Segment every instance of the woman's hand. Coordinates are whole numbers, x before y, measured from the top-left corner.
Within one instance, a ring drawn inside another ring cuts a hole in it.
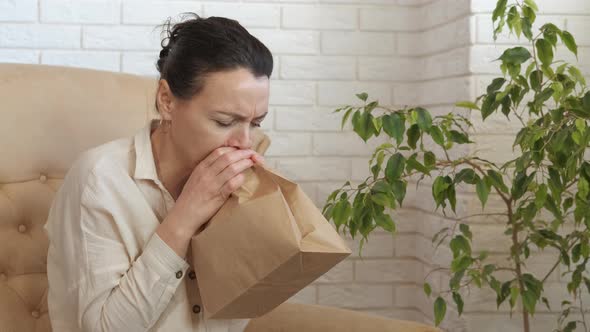
[[[247,149],[238,149],[231,147],[221,147],[212,152],[196,166],[184,186],[173,208],[174,212],[188,223],[193,233],[200,229],[220,208],[231,194],[243,185],[246,177],[241,173],[256,163],[264,165],[264,158],[253,150]]]

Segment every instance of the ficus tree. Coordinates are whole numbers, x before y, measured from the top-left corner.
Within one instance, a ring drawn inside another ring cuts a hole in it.
[[[502,215],[506,231],[496,236],[506,236],[511,244],[507,251],[507,263],[502,265],[490,261],[486,251],[475,251],[468,219],[459,218],[453,227],[442,227],[432,240],[436,246],[448,245],[452,253],[452,261],[446,269],[450,278],[449,285],[435,291],[428,282],[424,282],[424,292],[433,299],[435,324],[439,325],[445,316],[447,304],[455,306],[459,316],[464,312],[462,290],[467,287],[489,288],[495,293],[498,307],[507,301],[512,311],[521,310],[524,331],[530,331],[530,319],[540,304],[549,307],[544,288],[546,280],[562,264],[567,290],[572,295],[563,301],[559,311],[556,331],[572,331],[581,326],[587,331],[582,305],[575,300],[590,291],[590,279],[585,269],[590,257],[590,163],[584,158],[590,139],[590,97],[584,77],[576,66],[553,58],[557,47],[565,47],[577,57],[577,46],[573,35],[551,23],[544,24],[537,32],[532,27],[539,9],[533,0],[499,0],[492,15],[494,38],[507,28],[510,33],[526,40],[529,46],[507,48],[497,60],[503,74],[490,82],[485,93],[473,101],[458,102],[456,106],[468,110],[469,116],[454,112],[435,116],[423,107],[387,108],[370,99],[366,93],[356,94],[363,102],[362,106],[345,106],[334,110],[342,113],[342,126],[351,122],[353,131],[366,142],[369,138],[382,136],[386,142],[376,148],[369,162],[370,175],[361,183],[353,186],[349,180],[328,196],[322,213],[334,223],[339,232],[349,233],[353,238],[361,236],[360,250],[376,227],[395,234],[396,226],[392,212],[402,206],[410,180],[431,177],[432,195],[437,209],[456,211],[456,191],[460,186],[471,187],[479,200],[484,214],[489,195],[498,195],[506,208]],[[520,129],[513,139],[516,158],[501,164],[488,161],[473,153],[451,159],[449,152],[461,145],[474,144],[469,135],[475,130],[470,120],[471,116],[480,116],[484,122],[491,114],[500,113],[511,121],[516,121]],[[556,253],[550,270],[545,275],[536,275],[525,270],[527,260],[545,250]]]

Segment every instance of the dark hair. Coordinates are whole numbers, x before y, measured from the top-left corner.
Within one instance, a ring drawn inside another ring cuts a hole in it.
[[[210,73],[241,68],[249,69],[257,77],[265,75],[270,78],[273,68],[273,57],[268,48],[235,20],[222,17],[213,17],[203,18],[194,12],[183,13],[182,21],[172,25],[170,16],[163,25],[166,36],[161,42],[162,47],[156,66],[161,78],[167,81],[174,96],[187,100],[201,91],[204,85],[205,77]],[[185,15],[193,17],[185,20]]]

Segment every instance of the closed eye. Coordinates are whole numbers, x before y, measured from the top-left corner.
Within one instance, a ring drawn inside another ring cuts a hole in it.
[[[227,127],[229,127],[233,125],[233,123],[226,123],[219,121],[216,120],[215,122],[219,125],[218,126],[226,128]],[[261,127],[261,123],[251,123],[250,125],[253,127]]]

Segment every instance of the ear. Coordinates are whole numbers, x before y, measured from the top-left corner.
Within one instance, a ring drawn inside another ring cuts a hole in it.
[[[173,96],[167,81],[164,79],[160,79],[158,83],[158,88],[156,98],[160,115],[164,120],[171,120],[171,113],[172,107],[174,100]]]

